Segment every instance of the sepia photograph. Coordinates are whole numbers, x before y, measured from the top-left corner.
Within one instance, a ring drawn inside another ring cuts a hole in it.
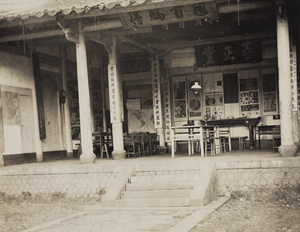
[[[37,0],[0,0],[0,232],[204,232],[300,232],[300,0]]]

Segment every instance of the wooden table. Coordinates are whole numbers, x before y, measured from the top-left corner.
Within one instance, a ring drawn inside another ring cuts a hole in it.
[[[237,126],[247,126],[249,130],[250,148],[251,149],[253,149],[255,146],[254,131],[254,127],[260,122],[261,118],[262,117],[257,117],[259,118],[241,118],[229,119],[213,120],[203,121],[205,120],[200,120],[203,125],[217,125],[220,127],[224,126],[228,127]]]

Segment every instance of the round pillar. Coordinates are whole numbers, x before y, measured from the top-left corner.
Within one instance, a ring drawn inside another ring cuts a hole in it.
[[[292,93],[290,75],[290,66],[289,59],[290,55],[289,34],[287,12],[285,9],[282,14],[277,13],[277,45],[278,59],[279,81],[279,102],[281,125],[281,145],[278,150],[281,156],[295,156],[297,151],[297,147],[294,143],[293,132],[293,126],[292,103]]]

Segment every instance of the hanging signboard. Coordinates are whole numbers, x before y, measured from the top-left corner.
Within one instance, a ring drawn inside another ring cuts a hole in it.
[[[195,54],[198,68],[199,67],[226,65],[233,64],[258,62],[262,61],[262,51],[261,40],[250,40],[246,41],[239,41],[233,42],[205,45],[195,46]]]
[[[154,124],[155,128],[162,128],[162,118],[161,99],[161,90],[159,64],[157,60],[153,61],[152,62],[152,84],[153,98]]]
[[[182,23],[186,21],[205,19],[207,20],[212,19],[216,19],[218,15],[215,0],[210,2],[198,3],[190,5],[185,5],[177,6],[166,8],[159,8],[150,10],[129,12],[121,15],[120,17],[122,21],[124,28],[131,28],[135,27],[135,28],[147,26],[166,25],[172,23]]]
[[[291,84],[292,102],[292,110],[296,112],[298,111],[298,107],[297,100],[298,102],[297,93],[297,64],[296,55],[297,57],[296,50],[296,46],[292,46],[290,50],[290,72]]]
[[[121,121],[120,103],[119,92],[119,88],[117,78],[117,68],[115,64],[113,65],[108,65],[108,77],[109,91],[110,111],[111,123],[120,123]]]

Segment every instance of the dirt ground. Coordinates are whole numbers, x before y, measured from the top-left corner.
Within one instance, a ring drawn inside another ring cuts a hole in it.
[[[240,232],[244,231],[248,232],[279,232],[283,231],[296,232],[300,231],[300,185],[293,188],[263,189],[256,189],[246,193],[238,192],[232,193],[231,199],[224,205],[208,216],[194,228],[190,232]],[[100,203],[100,199],[68,199],[62,194],[58,193],[46,196],[33,196],[28,193],[23,193],[22,197],[15,198],[0,193],[0,232],[15,232],[24,230],[61,217],[73,213],[80,212],[83,208]]]
[[[73,213],[80,212],[83,208],[100,203],[100,201],[96,199],[87,199],[83,198],[79,199],[69,199],[63,194],[58,193],[47,195],[37,195],[33,196],[28,193],[23,193],[21,197],[13,197],[5,195],[0,193],[0,232],[13,232],[22,231],[29,228],[40,225],[43,223],[51,221]]]
[[[258,189],[247,192],[248,193],[236,192],[232,193],[230,200],[216,211],[209,215],[194,228],[191,232],[241,232],[280,232],[284,231],[293,232],[300,232],[300,185],[296,187],[289,187],[273,189]]]

